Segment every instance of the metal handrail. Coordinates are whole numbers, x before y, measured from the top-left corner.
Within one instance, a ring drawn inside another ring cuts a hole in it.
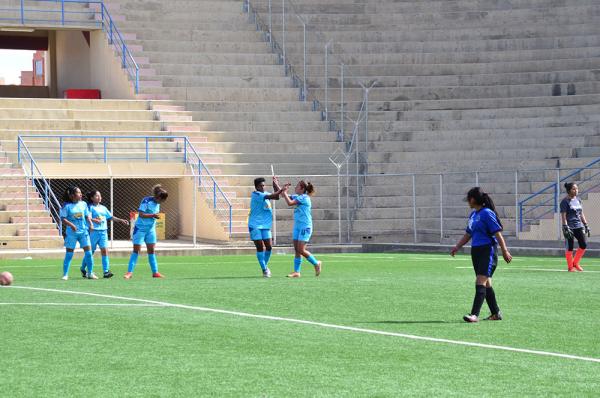
[[[25,1],[21,0],[19,9],[15,8],[2,9],[1,11],[19,11],[19,18],[0,18],[0,21],[8,21],[23,25],[50,23],[53,25],[68,26],[77,23],[87,25],[98,26],[105,32],[108,37],[109,44],[115,48],[121,60],[121,67],[126,70],[129,78],[133,83],[135,94],[139,94],[139,87],[140,69],[131,52],[125,42],[122,35],[116,26],[111,15],[102,0],[30,0],[37,2],[60,4],[60,8],[56,10],[47,10],[28,8],[25,7]],[[91,9],[90,11],[73,11],[65,9],[65,4],[83,4],[89,7],[93,5],[100,8],[100,11]],[[38,19],[27,18],[27,13],[31,14],[35,13],[60,14],[60,19]],[[94,19],[90,22],[83,20],[69,20],[68,15],[80,15],[85,14],[93,15]]]

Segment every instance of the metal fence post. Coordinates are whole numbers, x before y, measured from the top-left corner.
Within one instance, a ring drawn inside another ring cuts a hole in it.
[[[127,65],[126,58],[126,46],[124,42],[123,41],[121,49],[122,53],[122,68],[125,69],[126,69]]]
[[[145,152],[146,162],[148,163],[150,161],[149,148],[149,138],[147,137],[145,137]]]
[[[477,170],[475,173],[475,186],[478,187],[479,185],[479,173]]]
[[[443,174],[440,174],[439,177],[440,200],[440,244],[443,240]]]
[[[282,0],[282,47],[283,63],[285,71],[285,75],[287,76],[287,68],[286,51],[286,47],[285,38],[286,34],[285,29],[285,0]]]
[[[213,206],[215,210],[217,207],[217,198],[216,181],[213,181]]]
[[[107,163],[107,158],[108,160],[107,153],[107,137],[103,137],[103,155],[104,163]]]
[[[109,20],[109,44],[111,44],[112,45],[114,41],[113,38],[113,22],[111,17]]]
[[[195,248],[197,245],[197,194],[198,188],[197,184],[198,180],[197,180],[196,176],[192,175],[193,180],[193,198],[194,204],[193,209],[194,213],[193,220],[193,244]],[[192,170],[192,174],[193,174],[193,168]]]
[[[344,84],[344,64],[342,63],[340,64],[341,72],[340,82],[341,86],[340,103],[341,114],[340,118],[341,128],[342,137],[344,137]]]
[[[61,0],[61,25],[64,26],[65,24],[65,13],[64,0]]]
[[[557,240],[561,240],[562,235],[561,226],[560,214],[558,208],[560,189],[560,169],[556,169],[556,181],[554,203],[554,215],[556,222]]]
[[[368,106],[369,88],[365,88],[365,141],[365,163],[368,164],[368,156],[369,152],[368,143],[369,139],[368,122],[368,117],[369,111]]]
[[[61,137],[59,137],[59,162],[62,163],[63,161],[63,138]]]
[[[276,245],[277,245],[277,211],[276,202],[278,201],[272,201],[273,205],[273,244]]]
[[[111,172],[110,181],[110,208],[112,213],[114,214],[114,180]],[[110,242],[111,248],[112,250],[114,247],[114,222],[111,222],[111,238]]]
[[[24,0],[21,0],[20,3],[20,12],[21,24],[25,24],[24,9]]]
[[[350,183],[349,166],[349,161],[350,155],[346,160],[346,205],[347,227],[347,243],[351,243],[350,226],[350,218],[349,197],[349,187]]]
[[[25,185],[26,191],[25,189],[26,201],[26,223],[27,245],[27,251],[31,250],[30,224],[30,211],[29,190],[29,184],[27,181],[27,177],[25,177],[26,184]],[[32,180],[33,182],[33,177]]]
[[[340,167],[337,167],[337,186],[338,214],[338,243],[341,244],[342,242],[342,236],[341,215],[341,192],[340,171]]]
[[[268,10],[269,16],[268,14],[269,24],[269,42],[271,45],[271,49],[273,45],[272,34],[272,0],[268,0]]]
[[[324,92],[325,98],[325,111],[324,109],[325,115],[324,114],[326,122],[327,121],[329,120],[328,109],[328,92],[329,88],[328,79],[328,59],[329,45],[331,44],[331,40],[329,42],[325,44],[325,94]]]
[[[518,192],[519,190],[518,185],[519,179],[518,175],[518,171],[519,170],[515,171],[515,230],[516,238],[519,239],[520,226],[519,219],[519,196]]]
[[[306,23],[303,22],[303,101],[307,101],[307,88],[306,75],[307,77],[306,68],[307,63],[306,60]]]
[[[412,176],[412,194],[413,216],[413,231],[414,243],[417,243],[417,222],[416,201],[416,178],[414,173]]]

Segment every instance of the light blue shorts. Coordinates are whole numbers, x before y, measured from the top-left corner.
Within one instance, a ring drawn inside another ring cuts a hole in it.
[[[133,236],[133,245],[142,245],[143,243],[150,244],[155,244],[157,241],[156,229],[152,228],[146,231],[138,229],[138,227],[134,227]]]
[[[263,240],[269,240],[272,238],[272,234],[270,229],[263,229],[253,228],[249,227],[249,229],[250,237],[252,241]]]
[[[100,249],[104,249],[108,247],[108,237],[107,230],[95,230],[90,233],[90,239],[91,243],[92,251],[95,251],[98,246]]]
[[[309,242],[312,234],[312,227],[301,226],[299,227],[294,226],[293,233],[293,240],[295,240],[305,242]]]
[[[87,246],[91,246],[90,237],[87,231],[81,232],[67,232],[64,242],[64,247],[68,249],[73,249],[73,250],[77,247],[77,243],[79,243],[80,249]]]

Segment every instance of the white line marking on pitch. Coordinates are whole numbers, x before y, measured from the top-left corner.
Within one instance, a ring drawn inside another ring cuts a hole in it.
[[[26,303],[22,302],[0,302],[0,306],[87,306],[110,307],[168,307],[168,306],[156,304],[147,304],[139,303],[141,304],[121,303],[65,303],[31,302]]]
[[[10,286],[4,288],[22,289],[47,292],[52,292],[77,295],[123,300],[176,308],[250,318],[316,326],[324,328],[377,335],[399,337],[407,339],[472,347],[530,354],[534,355],[555,357],[589,362],[600,363],[600,358],[587,357],[553,352],[518,348],[457,340],[446,339],[414,335],[354,327],[282,317],[255,314],[195,306],[120,296],[85,292],[56,289],[30,287],[24,286]]]
[[[503,267],[499,269],[506,270],[519,270],[526,271],[547,272],[568,272],[568,270],[562,269],[551,269],[539,268],[509,267]],[[473,269],[473,267],[454,267],[457,269]],[[591,271],[587,270],[589,271],[584,271],[584,273],[600,273],[600,271]]]

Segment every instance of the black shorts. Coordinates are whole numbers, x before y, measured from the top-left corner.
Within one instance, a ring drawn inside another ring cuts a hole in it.
[[[487,245],[485,246],[471,247],[471,254],[473,266],[475,271],[476,275],[481,275],[489,277],[492,277],[498,264],[497,245]]]

